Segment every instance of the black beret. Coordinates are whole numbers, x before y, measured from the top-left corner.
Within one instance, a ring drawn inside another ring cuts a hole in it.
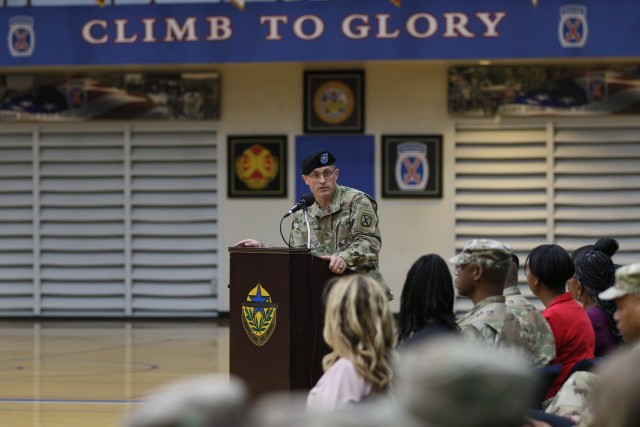
[[[310,174],[314,169],[319,167],[323,167],[335,164],[336,159],[333,154],[327,151],[317,151],[310,154],[302,160],[302,171],[304,175]]]

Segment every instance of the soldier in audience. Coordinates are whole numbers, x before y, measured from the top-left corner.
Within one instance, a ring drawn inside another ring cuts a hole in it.
[[[513,253],[511,262],[504,285],[504,293],[507,307],[515,316],[519,324],[522,336],[526,345],[526,348],[534,365],[540,367],[548,365],[555,357],[555,343],[553,334],[549,325],[538,309],[532,304],[521,293],[518,286],[519,257]]]
[[[409,348],[401,355],[396,392],[396,402],[405,412],[421,421],[424,426],[445,427],[520,427],[524,425],[528,411],[532,404],[536,384],[532,368],[526,357],[503,349],[491,347],[482,342],[470,342],[455,336],[443,335]]]
[[[614,314],[618,329],[623,336],[626,343],[632,347],[629,351],[640,354],[640,263],[620,267],[615,274],[615,285],[599,294],[599,298],[603,300],[615,300],[617,308]],[[603,411],[604,407],[600,403],[595,404],[595,397],[591,398],[591,392],[598,380],[598,375],[591,372],[581,371],[573,374],[562,387],[555,398],[548,405],[545,412],[566,416],[570,416],[577,420],[582,418],[581,425],[596,427],[613,426],[618,424],[603,423],[603,417],[607,417]],[[591,424],[591,414],[593,409],[594,417],[598,419],[597,423]],[[609,362],[605,356],[604,363],[610,366],[616,362]],[[600,381],[612,381],[604,377]],[[609,385],[601,386],[605,391]],[[628,375],[634,375],[629,370]],[[597,395],[602,397],[602,391]],[[624,427],[629,424],[619,424]],[[610,370],[604,369],[605,374]],[[636,356],[629,356],[630,360]],[[615,419],[612,413],[611,420]],[[634,367],[634,372],[638,369]]]
[[[244,426],[247,410],[249,405],[247,388],[241,380],[227,375],[218,374],[214,375],[206,375],[176,381],[160,388],[148,397],[144,403],[134,409],[125,419],[124,427],[240,427]]]
[[[475,239],[466,242],[462,252],[451,258],[448,262],[456,266],[455,283],[459,295],[470,298],[475,305],[471,310],[458,320],[458,326],[463,337],[468,340],[483,342],[496,347],[508,347],[526,351],[527,347],[526,340],[521,334],[520,326],[513,313],[507,310],[503,293],[505,280],[511,261],[511,247],[498,241],[485,239]]]

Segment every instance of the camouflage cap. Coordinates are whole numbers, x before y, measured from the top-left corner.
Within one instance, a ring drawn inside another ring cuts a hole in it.
[[[510,349],[490,347],[480,342],[471,342],[455,336],[442,336],[424,342],[402,353],[400,362],[397,366],[398,379],[396,393],[398,402],[409,413],[428,426],[470,427],[499,426],[522,426],[523,415],[534,402],[535,390],[537,385],[534,370],[523,355]]]
[[[335,156],[331,153],[327,151],[317,151],[310,154],[303,159],[301,165],[303,174],[306,175],[310,174],[314,169],[319,167],[323,167],[335,164],[336,160]]]
[[[510,246],[499,241],[487,239],[474,239],[466,242],[462,252],[455,256],[449,259],[450,263],[456,265],[475,263],[488,267],[492,267],[500,269],[509,269],[512,257],[512,251]]]
[[[600,293],[599,298],[603,300],[611,300],[630,294],[636,294],[640,293],[640,263],[636,263],[621,267],[615,271],[615,285]]]

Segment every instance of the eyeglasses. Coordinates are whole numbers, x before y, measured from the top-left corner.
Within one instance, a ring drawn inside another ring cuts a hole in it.
[[[322,177],[325,179],[328,179],[335,173],[336,169],[332,169],[330,170],[325,170],[321,172],[315,171],[307,175],[310,179],[315,180],[321,179],[319,178]]]

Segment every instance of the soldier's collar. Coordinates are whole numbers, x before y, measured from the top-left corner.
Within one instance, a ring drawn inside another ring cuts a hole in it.
[[[341,187],[338,185],[336,185],[336,190],[330,203],[327,208],[330,210],[330,213],[334,213],[340,210],[341,208]]]

